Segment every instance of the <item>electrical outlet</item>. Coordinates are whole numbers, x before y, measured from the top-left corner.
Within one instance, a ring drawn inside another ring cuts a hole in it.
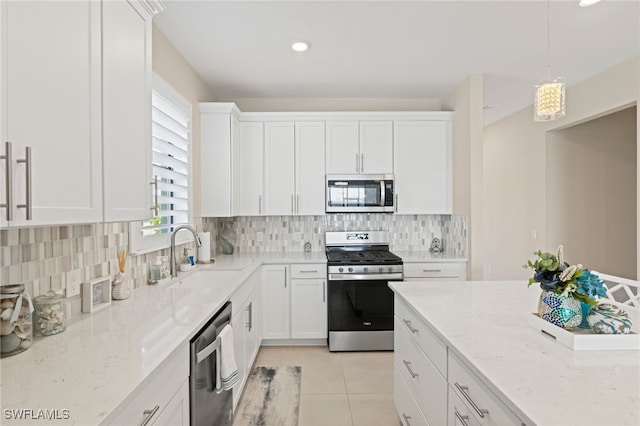
[[[74,270],[66,273],[66,296],[67,298],[75,296],[80,294],[80,289],[82,278],[82,270]]]

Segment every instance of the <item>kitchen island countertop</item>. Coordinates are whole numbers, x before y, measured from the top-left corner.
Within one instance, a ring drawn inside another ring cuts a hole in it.
[[[575,351],[566,347],[528,325],[529,316],[535,311],[540,290],[537,286],[527,287],[525,281],[431,282],[414,282],[390,283],[390,287],[429,325],[442,340],[489,388],[509,409],[528,425],[640,425],[640,351]],[[639,327],[635,321],[634,331]]]

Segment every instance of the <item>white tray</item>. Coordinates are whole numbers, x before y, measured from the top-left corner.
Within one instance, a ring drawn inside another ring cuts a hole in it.
[[[634,332],[627,334],[607,335],[609,334],[598,334],[589,329],[582,329],[578,328],[571,330],[566,330],[551,323],[539,317],[538,313],[532,313],[528,322],[534,329],[539,330],[553,337],[560,343],[574,350],[633,350],[640,351],[640,335]]]

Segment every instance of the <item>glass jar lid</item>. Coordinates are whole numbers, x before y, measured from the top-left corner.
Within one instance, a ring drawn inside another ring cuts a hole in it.
[[[24,292],[25,288],[24,284],[9,284],[11,285],[6,285],[0,286],[0,293],[3,294],[15,294],[17,295],[23,292]]]

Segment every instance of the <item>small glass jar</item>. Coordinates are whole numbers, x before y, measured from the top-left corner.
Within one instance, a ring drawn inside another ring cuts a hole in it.
[[[24,351],[30,347],[33,340],[32,317],[33,305],[29,296],[26,292],[23,284],[13,284],[9,285],[0,286],[0,353],[1,357],[13,355]]]
[[[49,292],[34,298],[35,306],[35,318],[34,322],[36,335],[52,335],[60,333],[66,329],[64,315],[65,305],[65,301],[62,296],[52,291]]]
[[[162,278],[162,263],[160,259],[160,257],[158,257],[155,261],[151,263],[149,271],[149,283],[151,284],[155,284],[159,282]]]

